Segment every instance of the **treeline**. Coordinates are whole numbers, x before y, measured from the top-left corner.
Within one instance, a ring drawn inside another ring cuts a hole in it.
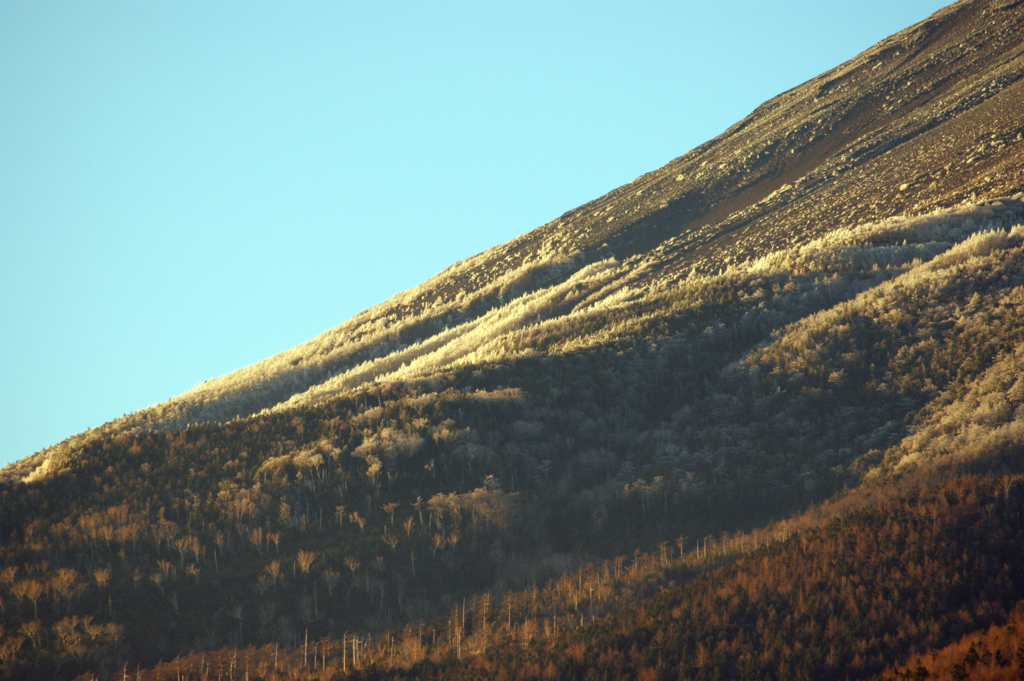
[[[5,492],[2,597],[3,638],[14,668],[112,666],[117,660],[152,661],[168,652],[267,641],[294,646],[307,629],[316,637],[348,629],[365,638],[404,621],[437,617],[454,601],[497,587],[499,591],[555,575],[594,556],[576,552],[556,557],[528,546],[552,531],[543,517],[559,508],[523,504],[522,495],[544,493],[558,478],[544,465],[499,456],[461,424],[512,423],[511,431],[531,439],[539,436],[537,422],[509,417],[526,415],[519,393],[476,390],[415,396],[375,394],[377,406],[356,403],[347,419],[318,413],[305,418],[268,416],[258,422],[102,441],[83,451],[82,464],[69,473]],[[623,486],[619,524],[644,516],[664,524],[681,502],[668,485],[656,482]],[[442,424],[414,431],[389,424],[422,422]],[[559,534],[586,532],[586,526],[554,527]],[[81,633],[73,638],[59,633],[70,624]],[[351,424],[374,423],[365,433]]]
[[[542,589],[509,594],[500,602],[481,596],[458,606],[432,627],[418,622],[375,638],[355,633],[302,642],[297,646],[269,645],[192,654],[128,675],[140,679],[197,679],[230,678],[270,679],[591,678],[851,678],[1015,678],[1024,660],[1018,631],[1024,588],[1016,569],[1024,557],[1024,476],[965,477],[842,515],[822,526],[793,533],[776,530],[757,535],[721,537],[680,556],[672,547],[592,566],[550,582]],[[588,592],[605,578],[650,590],[645,598],[607,614],[593,614]]]
[[[1023,394],[1015,378],[1024,319],[1021,232],[1003,224],[1017,216],[1015,205],[996,210],[978,206],[955,215],[877,225],[795,249],[777,262],[771,259],[647,292],[514,331],[490,351],[498,359],[460,363],[426,377],[364,386],[320,404],[179,430],[84,436],[65,449],[63,463],[31,483],[0,485],[0,662],[7,670],[112,668],[125,662],[140,665],[225,646],[296,646],[304,636],[369,641],[414,622],[458,618],[494,622],[503,607],[507,628],[547,631],[585,623],[700,568],[684,562],[698,544],[714,556],[723,535],[734,537],[864,481],[928,465],[1012,466]],[[537,601],[526,607],[512,595],[537,585]],[[582,288],[560,287],[570,303],[587,294]],[[545,603],[544,582],[552,577],[558,594]],[[978,234],[981,225],[1007,227]]]
[[[488,650],[472,656],[449,649],[443,659],[419,662],[406,669],[387,669],[384,664],[354,673],[348,678],[371,679],[491,678],[500,679],[567,678],[597,679],[726,678],[799,679],[872,677],[897,660],[908,660],[994,625],[1003,625],[1024,596],[1024,586],[1017,569],[1024,557],[1024,478],[961,477],[929,492],[918,493],[851,514],[779,544],[771,544],[690,582],[585,625],[556,635],[550,631],[532,637],[528,646],[507,636]],[[975,647],[984,664],[999,663],[990,649],[987,657]]]

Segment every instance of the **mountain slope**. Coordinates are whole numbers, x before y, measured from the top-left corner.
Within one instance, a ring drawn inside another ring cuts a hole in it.
[[[434,278],[293,349],[245,369],[205,383],[179,397],[107,425],[101,433],[156,427],[163,428],[253,414],[308,392],[314,400],[320,386],[333,380],[330,393],[371,382],[429,349],[451,344],[481,322],[484,314],[526,293],[560,285],[585,264],[614,258],[618,266],[591,304],[627,286],[673,285],[693,272],[706,274],[839,229],[904,213],[921,214],[979,196],[1005,196],[1021,189],[1024,167],[1018,102],[1024,100],[1020,8],[1013,3],[960,2],[887,39],[847,63],[773,99],[715,139],[656,170],[525,235],[451,267]],[[504,324],[513,329],[564,313],[560,308],[542,308]],[[6,475],[25,475],[27,466],[19,462]],[[386,357],[391,359],[368,367],[366,362]]]
[[[955,4],[828,73],[771,100],[723,135],[627,185],[511,242],[475,256],[298,347],[67,441],[4,469],[0,488],[0,665],[12,673],[104,671],[232,646],[345,640],[378,665],[396,630],[416,621],[447,622],[456,641],[474,628],[451,619],[458,604],[546,598],[554,612],[579,609],[584,576],[633,554],[635,567],[668,561],[667,545],[683,556],[750,537],[839,493],[832,509],[857,508],[900,491],[938,486],[966,472],[1020,473],[1024,393],[1018,373],[1024,346],[1024,198],[1021,93],[1024,4],[978,0]],[[645,595],[649,574],[638,568],[617,576],[607,601],[619,607]],[[687,581],[707,565],[686,562],[687,569],[657,579]],[[889,647],[861,675],[898,661]],[[578,569],[576,589],[561,577]]]

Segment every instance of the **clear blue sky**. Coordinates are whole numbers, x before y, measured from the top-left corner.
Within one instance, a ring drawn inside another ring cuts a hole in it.
[[[832,67],[946,4],[930,0],[647,2],[217,2],[4,0],[0,10],[0,465],[21,458],[83,430],[186,391],[194,385],[296,345],[460,260],[516,236],[655,168],[723,131],[765,100]]]

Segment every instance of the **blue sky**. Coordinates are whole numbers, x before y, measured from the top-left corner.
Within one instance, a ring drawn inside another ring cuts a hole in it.
[[[455,262],[516,236],[667,162],[723,131],[764,101],[829,69],[946,4],[927,0],[667,2],[203,2],[139,0],[60,2],[5,0],[0,9],[0,466],[87,429],[185,391],[194,385],[296,345]]]

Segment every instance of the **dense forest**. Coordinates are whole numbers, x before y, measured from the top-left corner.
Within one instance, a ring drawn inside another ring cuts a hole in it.
[[[831,71],[767,103],[718,138],[642,178],[511,242],[469,259],[301,346],[59,443],[0,471],[0,674],[14,678],[102,679],[469,678],[764,678],[1024,678],[1022,565],[1024,534],[1024,152],[1019,102],[1024,95],[1024,7],[995,0],[958,2]]]

